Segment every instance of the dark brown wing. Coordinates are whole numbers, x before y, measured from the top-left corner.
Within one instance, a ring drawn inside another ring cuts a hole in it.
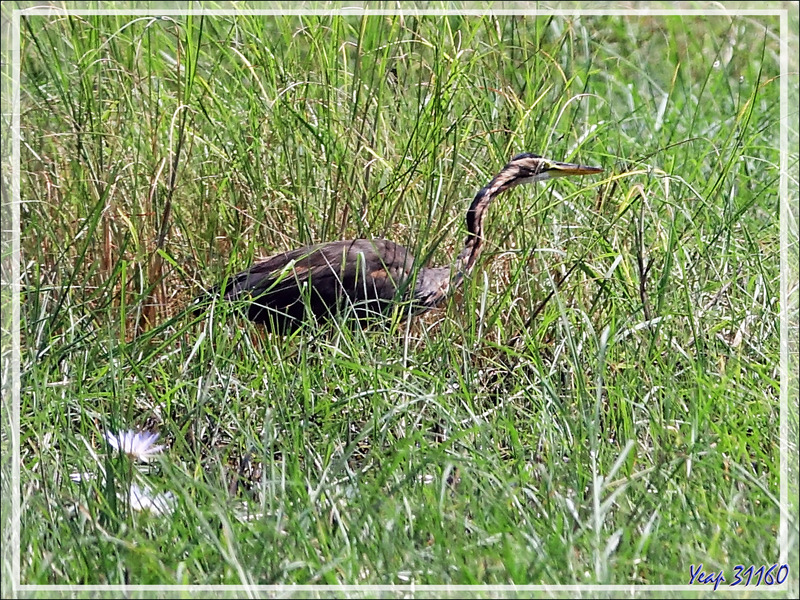
[[[255,264],[228,281],[222,295],[228,301],[248,301],[247,312],[249,319],[266,324],[275,330],[290,331],[299,326],[306,316],[306,306],[315,317],[323,319],[352,307],[359,319],[383,312],[387,304],[396,301],[406,294],[404,289],[412,272],[414,259],[406,249],[390,241],[361,239],[313,245],[277,255]]]

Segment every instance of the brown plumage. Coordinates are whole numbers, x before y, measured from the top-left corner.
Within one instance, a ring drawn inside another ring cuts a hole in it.
[[[223,286],[212,289],[211,295],[221,295],[227,301],[245,301],[248,319],[265,324],[269,329],[282,332],[292,331],[304,323],[310,315],[321,320],[352,310],[352,314],[360,321],[385,317],[391,306],[403,301],[411,301],[411,313],[418,313],[439,306],[472,271],[483,248],[483,219],[487,206],[500,194],[513,186],[569,175],[582,175],[602,172],[601,168],[556,162],[533,154],[524,153],[515,156],[475,197],[466,214],[467,234],[464,247],[452,266],[428,268],[416,264],[414,258],[406,248],[384,239],[358,239],[316,244],[276,255],[259,262],[228,280]]]

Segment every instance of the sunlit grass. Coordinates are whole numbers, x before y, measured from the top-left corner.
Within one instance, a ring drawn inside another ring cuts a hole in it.
[[[687,583],[690,563],[716,569],[777,563],[779,326],[777,17],[266,17],[35,17],[23,18],[22,69],[22,582],[27,583]],[[286,338],[271,336],[222,305],[199,317],[184,311],[192,297],[262,256],[308,243],[355,237],[389,237],[436,264],[448,264],[464,242],[463,211],[475,193],[513,154],[522,150],[605,168],[604,176],[515,189],[490,209],[483,265],[448,306],[419,319],[365,331],[339,323]],[[169,516],[127,509],[107,477],[75,482],[70,473],[126,472],[106,454],[104,431],[157,430],[168,446],[137,489],[177,499]]]

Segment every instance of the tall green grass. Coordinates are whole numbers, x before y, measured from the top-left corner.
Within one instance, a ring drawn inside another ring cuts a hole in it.
[[[713,570],[778,562],[779,158],[778,17],[211,16],[145,17],[72,15],[22,18],[22,135],[21,578],[23,583],[378,583],[687,584],[692,563]],[[447,307],[413,321],[365,332],[339,323],[286,338],[271,336],[222,306],[198,318],[184,311],[193,296],[262,256],[309,243],[356,237],[388,237],[436,264],[448,264],[464,240],[463,214],[473,194],[514,154],[523,150],[606,168],[604,176],[515,189],[491,207],[482,266]],[[155,490],[177,494],[176,511],[167,517],[137,512],[116,495],[129,467],[111,455],[101,434],[131,427],[158,430],[170,448],[143,476]],[[74,483],[69,474],[102,470],[107,477]]]

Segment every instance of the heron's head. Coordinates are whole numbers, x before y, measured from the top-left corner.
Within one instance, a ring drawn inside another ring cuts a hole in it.
[[[555,161],[530,153],[524,153],[515,155],[496,176],[477,193],[465,216],[468,234],[464,249],[459,256],[466,273],[473,267],[482,247],[482,220],[487,207],[498,195],[515,186],[564,176],[596,174],[602,172],[602,168]]]
[[[536,182],[559,177],[594,174],[602,172],[602,168],[570,163],[560,162],[529,153],[515,155],[500,173],[507,178],[507,185],[512,186]]]

